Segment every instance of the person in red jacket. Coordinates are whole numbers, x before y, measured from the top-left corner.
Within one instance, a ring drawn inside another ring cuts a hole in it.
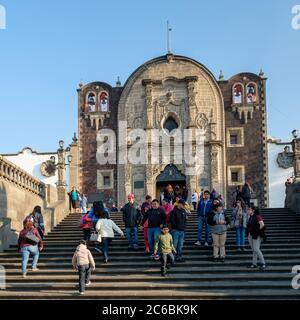
[[[38,271],[37,265],[39,257],[39,253],[43,248],[43,244],[42,240],[38,231],[34,226],[32,221],[27,221],[24,225],[24,229],[20,232],[18,242],[18,250],[22,255],[22,270],[23,278],[26,278],[27,272],[27,266],[30,254],[33,254],[32,271]]]
[[[83,214],[80,219],[80,227],[83,231],[83,239],[88,242],[89,242],[91,235],[92,222],[92,218],[91,218],[88,216],[89,212]]]

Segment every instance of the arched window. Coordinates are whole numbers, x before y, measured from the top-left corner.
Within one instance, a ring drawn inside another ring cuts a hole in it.
[[[242,84],[235,84],[233,87],[233,104],[241,104],[243,101],[243,88]]]
[[[101,92],[99,101],[100,105],[100,111],[103,112],[108,112],[108,94],[105,92]]]
[[[96,95],[92,92],[88,94],[87,99],[87,111],[90,112],[96,112]]]
[[[175,121],[173,117],[168,117],[165,122],[163,127],[164,127],[165,130],[170,133],[174,130],[178,128],[179,127],[177,122]]]
[[[253,83],[249,83],[246,87],[246,100],[248,104],[255,103],[257,100],[257,96],[256,85]]]

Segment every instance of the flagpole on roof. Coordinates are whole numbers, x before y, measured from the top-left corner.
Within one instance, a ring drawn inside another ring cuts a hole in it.
[[[169,55],[171,52],[171,44],[170,33],[172,30],[172,29],[169,24],[169,21],[167,21],[167,51]]]

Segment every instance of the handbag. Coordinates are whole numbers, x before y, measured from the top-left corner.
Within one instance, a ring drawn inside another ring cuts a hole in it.
[[[90,241],[93,242],[99,242],[98,239],[99,237],[97,233],[96,232],[92,232],[90,237]]]
[[[34,245],[36,245],[40,242],[40,238],[36,236],[31,232],[33,231],[29,231],[25,236],[26,242],[30,243]]]

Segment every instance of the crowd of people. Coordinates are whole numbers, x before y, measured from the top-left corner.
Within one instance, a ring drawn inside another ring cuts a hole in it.
[[[201,190],[199,195],[195,189],[191,196],[191,207],[187,201],[188,189],[182,189],[180,194],[177,187],[167,186],[161,199],[152,199],[151,195],[146,196],[145,200],[141,205],[136,202],[134,194],[130,193],[128,197],[128,202],[120,209],[125,227],[124,233],[113,220],[113,212],[120,211],[114,204],[109,211],[102,201],[96,201],[89,209],[85,195],[81,195],[75,188],[71,191],[72,207],[77,211],[77,202],[82,200],[82,207],[79,202],[79,208],[82,214],[79,225],[83,232],[83,237],[75,251],[72,262],[74,268],[79,274],[79,294],[84,294],[85,286],[90,284],[91,271],[95,269],[95,263],[92,255],[88,247],[93,244],[95,250],[103,255],[103,263],[109,263],[109,248],[115,236],[115,232],[128,241],[128,250],[139,250],[140,246],[138,235],[139,230],[143,231],[145,252],[152,260],[161,261],[161,275],[165,276],[167,270],[176,262],[181,262],[185,261],[183,254],[187,223],[193,207],[197,214],[198,222],[198,238],[194,245],[207,247],[212,244],[213,253],[212,261],[225,263],[226,254],[225,248],[228,229],[234,229],[236,233],[236,246],[238,251],[245,251],[246,235],[253,254],[252,262],[248,267],[252,269],[259,268],[265,270],[266,264],[260,248],[262,242],[266,240],[264,223],[258,208],[250,204],[251,190],[249,185],[237,189],[236,198],[231,216],[226,212],[224,200],[216,191]],[[32,271],[38,271],[37,265],[40,252],[43,248],[43,239],[45,228],[40,207],[35,207],[32,213],[26,217],[23,223],[24,227],[19,236],[19,250],[22,255],[22,269],[23,277],[26,278],[29,255],[33,255]],[[258,258],[261,265],[258,267]]]

